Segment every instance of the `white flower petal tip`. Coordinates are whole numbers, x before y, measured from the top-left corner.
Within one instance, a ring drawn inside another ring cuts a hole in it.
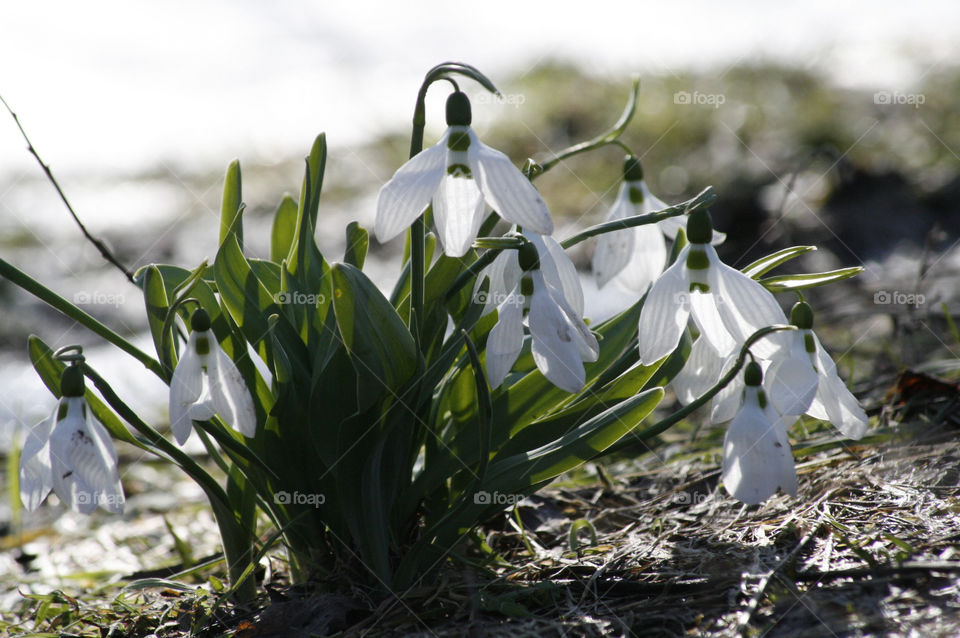
[[[438,143],[424,150],[406,162],[381,189],[378,196],[375,226],[375,233],[379,242],[386,242],[393,238],[408,227],[429,205],[445,173],[446,147],[447,134]]]
[[[559,388],[572,393],[580,392],[585,384],[585,374],[584,361],[595,360],[599,352],[597,340],[581,319],[565,300],[562,292],[548,284],[540,270],[534,270],[532,274],[534,287],[528,320],[532,340],[531,351],[537,367],[549,381]]]
[[[49,445],[49,439],[55,421],[56,411],[52,415],[29,430],[21,452],[19,470],[19,485],[21,502],[27,511],[35,511],[53,488],[53,479]]]
[[[722,481],[728,492],[735,498],[746,504],[759,504],[780,490],[793,496],[797,493],[798,483],[792,452],[781,420],[769,407],[761,408],[758,399],[758,388],[747,386],[742,407],[729,426],[724,442]]]
[[[640,313],[638,338],[640,359],[644,365],[650,365],[668,355],[676,348],[687,322],[690,313],[689,296],[689,283],[685,263],[689,246],[682,250],[676,262],[661,275],[653,284],[648,293]]]
[[[192,431],[194,421],[208,420],[218,413],[226,424],[250,439],[256,435],[257,419],[252,396],[241,374],[234,363],[225,353],[210,330],[194,330],[190,335],[184,353],[175,370],[170,382],[169,410],[171,429],[178,444],[182,446],[188,439]]]
[[[553,220],[545,203],[539,193],[529,180],[510,160],[506,155],[480,142],[474,132],[470,129],[471,142],[468,153],[471,168],[474,172],[479,187],[488,203],[505,220],[542,235],[552,235],[554,228]]]
[[[521,351],[523,343],[523,325],[522,320],[523,300],[518,288],[498,305],[498,321],[491,331],[487,341],[486,350],[486,365],[487,379],[491,388],[496,388],[501,385],[512,368]]]

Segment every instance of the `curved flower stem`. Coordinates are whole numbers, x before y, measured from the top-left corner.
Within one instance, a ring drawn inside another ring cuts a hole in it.
[[[531,180],[537,176],[546,172],[559,163],[573,156],[599,148],[606,145],[615,144],[632,154],[629,148],[623,143],[618,141],[619,136],[624,132],[635,114],[640,86],[639,78],[634,80],[633,88],[626,106],[620,117],[610,130],[590,140],[571,146],[544,163],[537,165],[529,175]]]
[[[753,356],[749,349],[755,342],[764,337],[775,332],[790,330],[797,330],[796,326],[783,324],[778,324],[759,329],[750,336],[744,343],[732,368],[718,380],[719,381],[702,395],[690,403],[661,421],[635,435],[641,439],[645,439],[661,433],[684,418],[709,401],[735,378],[743,366],[748,355]]]
[[[409,158],[413,157],[423,150],[423,139],[426,122],[425,113],[425,100],[427,91],[433,82],[443,79],[454,83],[454,87],[458,88],[455,82],[449,76],[453,74],[459,74],[475,80],[490,92],[499,95],[498,91],[490,79],[473,66],[456,62],[445,62],[434,67],[428,71],[418,93],[414,111]],[[425,229],[424,215],[419,215],[411,226],[409,231],[411,270],[411,292],[409,326],[419,349],[421,344],[421,323],[424,313],[425,245],[424,247]]]
[[[152,357],[138,348],[87,313],[41,284],[23,272],[4,260],[0,258],[0,275],[75,321],[83,325],[93,332],[132,356],[162,379],[166,380],[162,364]]]
[[[695,197],[687,201],[650,214],[632,216],[595,225],[561,242],[561,246],[566,249],[591,237],[610,232],[658,222],[671,217],[688,214],[707,207],[715,201],[716,197],[712,187],[708,186]]]

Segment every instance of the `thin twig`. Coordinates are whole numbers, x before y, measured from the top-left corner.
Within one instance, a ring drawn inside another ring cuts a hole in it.
[[[137,285],[133,275],[110,251],[103,241],[93,236],[87,229],[76,213],[48,165],[42,159],[33,145],[16,114],[1,95],[0,100],[11,115],[27,145],[27,149],[34,157],[56,190],[59,196],[83,234],[98,250],[104,259],[121,271],[132,284]]]

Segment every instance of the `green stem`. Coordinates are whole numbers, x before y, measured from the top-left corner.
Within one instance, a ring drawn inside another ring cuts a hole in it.
[[[710,206],[716,198],[713,188],[708,186],[695,197],[687,201],[653,213],[628,217],[599,224],[591,227],[561,242],[561,246],[566,249],[591,237],[610,232],[658,222],[671,217],[689,214],[693,212]]]
[[[138,348],[87,313],[41,284],[3,259],[0,259],[0,275],[75,321],[83,325],[93,332],[132,356],[162,379],[166,380],[162,364],[158,361]]]

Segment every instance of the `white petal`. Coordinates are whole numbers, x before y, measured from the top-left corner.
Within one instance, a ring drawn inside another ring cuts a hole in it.
[[[569,322],[547,289],[540,271],[533,271],[534,289],[528,319],[532,340],[531,350],[537,367],[552,384],[568,392],[575,393],[581,390],[585,382],[585,372],[575,336],[576,330]]]
[[[821,345],[818,338],[814,335],[819,373],[819,384],[816,396],[809,409],[806,413],[815,418],[828,421],[850,439],[860,439],[865,433],[868,426],[868,417],[856,398],[850,392],[836,371],[835,365]]]
[[[682,370],[671,381],[671,386],[681,403],[685,405],[690,403],[702,395],[718,381],[724,360],[705,338],[701,337],[694,342],[689,356]]]
[[[787,320],[775,297],[761,285],[741,272],[722,263],[711,245],[704,247],[710,261],[708,276],[712,292],[719,297],[717,306],[724,323],[739,345],[743,344],[749,336],[761,328],[776,324],[787,324]],[[777,333],[757,342],[751,349],[755,356],[771,359],[786,343],[783,333]]]
[[[522,275],[519,265],[517,250],[503,250],[494,259],[492,263],[481,271],[476,279],[473,292],[473,298],[476,303],[485,304],[483,315],[490,314],[519,284]],[[489,280],[488,287],[486,293],[481,293],[480,289],[485,278]]]
[[[19,472],[19,483],[21,502],[28,511],[35,511],[53,487],[52,469],[50,458],[49,439],[56,415],[56,411],[50,416],[33,427],[28,432],[21,453]]]
[[[503,219],[544,235],[551,235],[554,227],[552,219],[545,203],[535,188],[519,169],[515,167],[506,155],[483,144],[471,129],[471,144],[468,150],[470,165],[478,184],[486,200]]]
[[[484,219],[485,205],[483,197],[474,179],[464,176],[445,175],[441,181],[433,199],[434,207],[434,219],[446,255],[453,257],[461,257],[469,250]]]
[[[640,313],[638,337],[640,360],[644,365],[649,365],[669,354],[675,349],[689,317],[688,291],[689,283],[686,276],[685,263],[689,245],[681,251],[676,262],[662,274],[652,286],[648,293]]]
[[[251,438],[256,435],[257,418],[251,394],[241,374],[234,363],[214,340],[210,360],[214,369],[208,369],[208,375],[214,407],[226,423],[245,436]]]
[[[170,381],[169,410],[169,417],[171,429],[178,444],[183,445],[189,437],[192,431],[192,421],[189,415],[189,409],[198,399],[201,393],[203,384],[202,377],[201,360],[196,351],[199,332],[192,332],[184,349],[183,354],[176,367]],[[214,341],[211,331],[206,331],[209,340]]]
[[[105,429],[88,414],[89,408],[82,397],[67,398],[67,412],[64,418],[57,422],[51,435],[50,444],[54,488],[59,497],[77,511],[88,513],[100,505],[111,511],[122,511],[123,502],[113,500],[119,485],[116,451]]]
[[[633,234],[635,239],[633,251],[628,262],[616,278],[617,283],[635,294],[642,295],[653,281],[663,272],[667,257],[666,243],[660,230],[656,225],[643,225],[633,229]]]
[[[522,348],[524,336],[522,318],[523,301],[519,294],[510,296],[498,306],[498,321],[491,331],[486,344],[486,370],[488,382],[491,388],[499,387],[513,366]],[[515,292],[519,293],[519,287]]]
[[[379,241],[384,242],[391,239],[411,225],[429,204],[445,172],[447,132],[437,144],[424,150],[406,162],[381,189],[378,196],[375,226],[375,232]]]
[[[592,261],[592,269],[596,278],[598,288],[602,288],[628,264],[635,251],[635,234],[632,229],[624,229],[603,234],[597,238]],[[625,181],[621,186],[616,200],[605,221],[612,221],[625,218],[636,214],[633,204],[629,201],[629,186]]]
[[[794,496],[797,490],[797,478],[792,453],[782,425],[770,411],[761,409],[754,398],[748,397],[743,407],[731,423],[725,437],[722,478],[725,488],[737,499],[748,504],[757,504],[776,493],[778,488]]]
[[[583,317],[584,305],[582,288],[576,268],[570,258],[559,244],[553,237],[540,235],[536,233],[524,231],[524,236],[533,243],[536,248],[540,262],[540,268],[546,282],[552,287],[562,292],[564,298],[571,309],[581,318]]]
[[[798,331],[786,334],[791,344],[790,349],[782,351],[779,358],[773,361],[764,377],[764,385],[775,409],[781,414],[798,416],[806,412],[818,390],[819,377],[808,354],[803,347],[803,334]]]
[[[710,420],[713,424],[729,421],[735,417],[741,405],[745,386],[742,371],[713,397]],[[736,352],[728,356],[721,367],[721,371],[718,377],[718,381],[732,368],[738,356]]]
[[[718,294],[695,291],[689,293],[690,313],[702,335],[710,342],[714,350],[724,357],[737,349],[738,344],[733,335],[731,335],[721,315],[718,307],[721,298]]]

